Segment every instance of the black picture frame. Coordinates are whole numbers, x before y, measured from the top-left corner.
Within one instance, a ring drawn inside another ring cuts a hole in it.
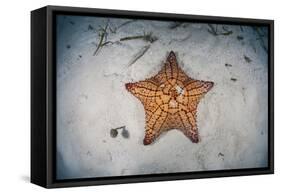
[[[111,184],[157,181],[220,177],[267,174],[274,174],[274,20],[268,20],[222,17],[159,13],[128,11],[69,7],[51,6],[47,6],[31,12],[31,182],[38,185],[49,188]],[[56,124],[56,65],[55,61],[56,57],[55,46],[56,41],[55,32],[55,15],[60,13],[72,15],[77,15],[132,18],[148,19],[184,21],[211,23],[218,23],[256,25],[263,25],[269,27],[268,72],[269,76],[268,81],[268,106],[268,168],[259,168],[228,170],[208,171],[143,175],[77,179],[65,180],[56,180],[55,174],[56,170],[56,165],[55,161],[56,155]]]

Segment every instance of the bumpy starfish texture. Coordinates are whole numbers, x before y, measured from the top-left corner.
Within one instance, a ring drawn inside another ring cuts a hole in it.
[[[179,66],[174,52],[172,50],[168,56],[163,68],[154,76],[143,81],[132,83],[128,83],[125,85],[127,90],[140,100],[144,107],[145,111],[146,128],[143,143],[144,145],[148,145],[155,141],[160,134],[171,129],[178,129],[194,143],[199,143],[199,138],[196,120],[197,107],[201,98],[213,87],[214,83],[209,81],[196,80],[189,77],[184,72]]]

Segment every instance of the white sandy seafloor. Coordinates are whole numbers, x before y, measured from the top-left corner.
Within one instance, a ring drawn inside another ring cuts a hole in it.
[[[231,25],[217,26],[218,33],[233,32],[226,35],[221,34],[216,36],[209,32],[210,28],[207,24],[183,23],[152,21],[147,20],[111,19],[92,17],[66,16],[58,16],[57,23],[57,179],[63,179],[164,173],[267,167],[268,145],[268,67],[267,44],[267,28],[261,27]],[[147,146],[143,145],[145,126],[145,113],[141,102],[125,89],[125,83],[143,80],[156,74],[160,69],[168,54],[172,50],[176,53],[180,66],[191,78],[208,81],[212,81],[216,84],[205,96],[201,101],[198,108],[198,124],[200,139],[199,144],[194,144],[178,130],[172,130],[160,136],[155,143]],[[157,40],[152,43],[143,39],[135,39],[124,41],[118,41],[125,37],[147,34],[151,33]],[[108,22],[106,41],[111,41],[94,54],[100,39],[100,35]],[[116,138],[111,137],[110,129],[125,126],[129,133],[129,138],[124,138],[120,129]],[[132,63],[137,56],[147,45],[149,48],[136,62]]]

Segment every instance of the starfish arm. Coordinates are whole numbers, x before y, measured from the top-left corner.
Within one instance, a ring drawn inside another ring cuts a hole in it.
[[[157,85],[150,80],[148,79],[144,81],[141,81],[133,83],[128,83],[125,85],[127,90],[133,94],[136,97],[143,103],[145,103],[148,98],[154,98],[157,91]]]
[[[165,62],[163,67],[158,73],[155,77],[154,75],[155,80],[156,80],[161,83],[166,82],[164,81],[172,79],[176,79],[180,76],[185,75],[181,70],[178,65],[178,64],[175,53],[172,51],[171,51],[168,56]]]
[[[165,122],[169,113],[162,111],[160,107],[158,107],[154,113],[146,114],[146,125],[145,136],[143,142],[144,145],[148,145],[152,143],[164,130],[162,127]]]
[[[171,51],[168,56],[163,68],[165,73],[166,77],[167,80],[172,79],[176,79],[178,76],[178,63],[174,52],[172,51]]]
[[[213,87],[214,83],[212,82],[203,81],[197,80],[192,80],[185,85],[185,89],[186,91],[184,95],[186,96],[184,97],[196,97],[200,98],[205,94]]]
[[[183,123],[184,127],[181,130],[184,134],[185,135],[194,143],[198,143],[199,141],[198,129],[197,127],[196,120],[196,116],[190,112],[184,111],[180,111],[179,114]]]

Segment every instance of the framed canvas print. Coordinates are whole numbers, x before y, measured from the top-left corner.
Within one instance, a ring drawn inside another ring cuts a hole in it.
[[[156,181],[246,175],[269,174],[273,173],[273,53],[273,20],[267,20],[187,15],[66,7],[48,6],[31,12],[31,182],[48,188],[90,185]]]

